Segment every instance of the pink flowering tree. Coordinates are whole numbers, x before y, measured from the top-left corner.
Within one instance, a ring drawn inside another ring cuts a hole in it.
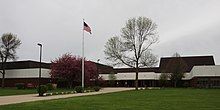
[[[52,61],[51,67],[51,71],[50,74],[53,81],[57,81],[57,79],[62,79],[66,81],[69,87],[79,86],[81,85],[82,75],[82,71],[81,67],[82,58],[80,57],[74,56],[69,54],[65,54],[60,57]],[[96,83],[99,79],[98,75],[97,70],[96,64],[94,62],[88,61],[85,60],[85,86],[91,86],[95,85],[95,81]]]

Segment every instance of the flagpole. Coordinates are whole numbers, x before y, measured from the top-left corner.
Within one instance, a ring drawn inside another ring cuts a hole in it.
[[[83,26],[82,30],[83,32],[82,45],[82,88],[84,88],[84,18],[83,20]]]

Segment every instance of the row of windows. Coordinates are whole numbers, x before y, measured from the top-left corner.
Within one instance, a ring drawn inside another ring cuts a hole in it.
[[[210,80],[212,81],[204,80],[203,81],[201,80],[199,81],[197,81],[197,87],[208,87],[206,88],[211,87],[220,87],[220,80]]]

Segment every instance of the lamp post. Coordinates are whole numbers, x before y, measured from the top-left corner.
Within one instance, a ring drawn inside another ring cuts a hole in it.
[[[97,72],[99,76],[99,71],[98,70],[99,68],[98,67],[100,59],[98,59],[97,62]]]
[[[36,45],[40,46],[40,58],[39,71],[39,76],[38,83],[38,87],[40,87],[41,83],[41,66],[42,52],[42,44],[39,43]]]
[[[99,79],[99,67],[98,69],[100,59],[98,59],[97,62],[96,66],[97,72],[97,79],[95,81],[95,86],[100,86],[98,85]]]

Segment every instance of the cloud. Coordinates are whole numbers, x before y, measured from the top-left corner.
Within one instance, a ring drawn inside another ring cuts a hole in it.
[[[155,52],[161,56],[165,55],[169,55],[177,51],[181,51],[182,54],[213,54],[216,56],[220,56],[217,49],[214,44],[218,44],[216,40],[210,41],[210,45],[207,45],[207,50],[204,50],[205,47],[201,48],[197,47],[197,45],[208,40],[203,38],[204,34],[209,37],[215,39],[211,36],[219,36],[217,35],[212,35],[211,33],[219,34],[213,29],[219,22],[219,18],[220,2],[217,0],[206,1],[208,0],[154,0],[114,0],[116,1],[110,0],[106,1],[102,0],[64,0],[24,0],[20,1],[12,0],[0,0],[0,34],[7,32],[16,33],[23,43],[18,51],[19,60],[24,60],[28,59],[35,60],[39,59],[37,42],[43,43],[43,61],[49,62],[51,60],[56,58],[65,53],[69,52],[75,55],[81,55],[82,51],[81,49],[82,35],[82,19],[85,18],[85,19],[92,29],[93,34],[90,36],[89,34],[85,34],[85,56],[90,60],[96,61],[100,58],[102,63],[106,63],[105,56],[103,52],[105,44],[109,38],[116,35],[120,35],[120,30],[125,24],[126,20],[133,17],[142,16],[149,17],[158,24],[158,31],[160,38],[160,42],[155,49]],[[192,42],[186,45],[185,43],[174,43],[180,40],[184,40],[187,42]],[[202,32],[205,30],[209,30],[210,34]],[[170,46],[167,44],[175,44],[175,47]],[[189,52],[190,47],[196,48]],[[192,41],[196,41],[199,39],[200,42],[194,43]],[[212,48],[216,48],[212,51],[207,51]]]
[[[214,55],[215,61],[218,65],[220,61],[220,57],[219,56],[220,54],[218,41],[220,41],[220,34],[219,30],[220,26],[220,23],[214,25],[205,27],[205,28],[198,31],[194,31],[194,32],[170,41],[168,42],[164,42],[155,46],[154,48],[154,52],[160,56],[171,56],[176,52],[180,53],[182,56],[199,55]]]

